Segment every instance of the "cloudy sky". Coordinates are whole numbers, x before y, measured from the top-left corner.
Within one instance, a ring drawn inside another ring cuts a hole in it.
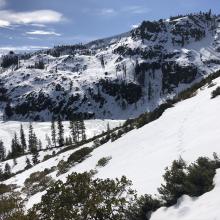
[[[211,8],[214,13],[220,14],[220,5],[219,0],[0,0],[0,48],[4,48],[19,47],[24,48],[47,47],[51,47],[58,44],[71,44],[81,42],[87,42],[91,40],[114,35],[127,31],[134,27],[144,20],[154,20],[162,18],[167,18],[172,15],[182,14],[192,12],[207,11]]]

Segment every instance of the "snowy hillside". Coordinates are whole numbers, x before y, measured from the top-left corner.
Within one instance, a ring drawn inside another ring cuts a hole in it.
[[[17,59],[11,59],[17,55],[11,55],[3,59],[0,77],[0,105],[4,120],[10,119],[23,120],[35,120],[42,121],[50,119],[52,115],[62,114],[63,119],[77,118],[82,117],[86,119],[94,118],[117,119],[126,119],[130,117],[135,117],[144,112],[152,110],[165,100],[204,77],[220,68],[220,39],[219,18],[208,13],[190,15],[153,22],[145,21],[137,28],[127,33],[114,37],[96,41],[84,45],[60,46],[47,50],[42,50],[33,54],[21,55]],[[10,62],[15,63],[10,66]]]
[[[162,177],[165,167],[171,164],[171,162],[180,156],[188,162],[193,162],[200,156],[212,156],[213,152],[219,153],[219,146],[220,138],[219,134],[220,130],[218,115],[220,108],[220,98],[210,99],[211,95],[211,91],[216,87],[206,88],[200,90],[196,96],[192,98],[179,103],[174,107],[168,110],[157,120],[139,129],[130,132],[118,140],[112,143],[108,143],[100,147],[92,153],[92,157],[88,158],[85,162],[78,165],[69,171],[70,173],[74,171],[81,172],[90,169],[94,169],[97,162],[101,157],[111,156],[112,158],[108,165],[98,170],[98,176],[103,178],[114,177],[125,175],[133,181],[134,186],[141,194],[148,193],[154,194],[162,181]],[[220,79],[216,80],[220,86]]]
[[[133,187],[138,190],[139,194],[149,193],[153,194],[157,193],[157,189],[163,181],[162,177],[165,167],[169,166],[173,160],[178,159],[180,156],[189,163],[194,161],[200,156],[212,156],[213,152],[219,153],[219,136],[220,128],[219,124],[220,98],[218,97],[211,99],[211,94],[220,84],[220,78],[218,78],[211,83],[198,90],[197,95],[191,98],[176,104],[173,108],[166,110],[164,114],[157,120],[150,123],[141,128],[132,131],[113,142],[109,142],[95,149],[91,153],[92,156],[70,168],[67,172],[59,175],[57,169],[48,174],[56,180],[60,179],[65,181],[66,177],[74,171],[81,172],[93,169],[97,170],[96,176],[103,178],[111,178],[118,177],[125,175],[133,181]],[[189,217],[191,212],[193,217],[197,212],[192,207],[197,207],[213,196],[218,188],[219,183],[218,179],[219,171],[216,177],[216,188],[212,191],[195,200],[184,196],[182,205],[165,210],[161,209],[153,215],[152,219],[166,219],[171,216],[177,216],[181,215],[189,216],[182,219],[194,219]],[[66,161],[70,155],[78,149],[64,152],[45,161],[5,181],[6,184],[17,184],[19,190],[22,188],[26,178],[32,173],[38,171],[43,171],[46,167],[49,169],[57,165],[62,160]],[[28,198],[27,207],[31,207],[34,203],[39,202],[41,197],[47,191],[42,191]],[[109,163],[103,167],[96,166],[99,159],[104,157],[111,157]],[[17,169],[16,166],[25,166],[25,157],[18,159],[19,163],[12,169]],[[218,202],[206,206],[206,210],[210,208],[216,207]],[[91,147],[93,143],[89,143],[82,147]],[[189,205],[192,211],[186,212]]]

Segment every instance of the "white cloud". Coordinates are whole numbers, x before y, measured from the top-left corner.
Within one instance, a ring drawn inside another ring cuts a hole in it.
[[[62,35],[53,31],[49,31],[39,30],[33,30],[35,31],[26,32],[26,34],[31,35],[49,35],[60,36]]]
[[[133,5],[131,6],[127,6],[123,8],[114,9],[112,8],[108,8],[96,9],[96,11],[93,11],[89,9],[84,9],[83,12],[85,13],[89,13],[91,12],[100,15],[105,16],[109,16],[118,15],[123,13],[136,14],[143,14],[147,13],[151,11],[152,10],[148,8],[140,5]]]
[[[34,23],[32,24],[31,25],[31,26],[38,27],[46,27],[46,25],[44,24],[39,24],[35,23],[37,24]]]
[[[16,12],[8,10],[1,10],[0,13],[0,18],[1,24],[0,22],[0,27],[5,26],[9,26],[13,24],[29,24],[36,23],[41,24],[54,23],[62,21],[64,19],[62,14],[58,12],[51,10],[42,10],[27,12]]]
[[[136,5],[132,5],[134,6],[128,6],[122,9],[123,13],[124,12],[135,14],[144,14],[150,12],[150,9],[142,6]]]
[[[7,53],[9,51],[31,51],[43,49],[47,49],[50,47],[44,46],[20,46],[16,47],[10,46],[6,46],[8,47],[0,47],[0,54],[3,53]]]
[[[113,15],[117,13],[114,9],[110,8],[104,8],[100,10],[99,14],[104,15]]]
[[[0,27],[6,27],[10,26],[10,22],[3,20],[0,19]]]

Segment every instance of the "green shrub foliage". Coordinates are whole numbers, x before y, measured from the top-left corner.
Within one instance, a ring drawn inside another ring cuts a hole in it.
[[[55,185],[48,190],[46,195],[43,196],[40,204],[34,206],[32,212],[38,213],[38,220],[48,219],[52,220],[63,219],[86,220],[86,219],[107,220],[125,220],[128,212],[127,207],[132,204],[135,199],[135,192],[130,188],[131,182],[124,177],[120,179],[111,180],[109,179],[104,180],[100,179],[93,179],[91,173],[84,173],[80,174],[74,173],[68,177],[66,183],[59,181],[55,183]]]
[[[87,147],[85,147],[81,149],[76,151],[70,155],[67,162],[72,164],[77,163],[79,163],[86,159],[93,150],[94,149]]]
[[[213,189],[214,185],[213,184],[213,179],[216,172],[215,170],[220,167],[220,161],[218,157],[214,153],[214,160],[210,160],[209,158],[203,157],[199,157],[197,161],[187,166],[185,162],[181,157],[179,160],[175,160],[170,168],[166,168],[166,171],[163,177],[165,181],[158,190],[161,196],[161,198],[165,203],[166,206],[170,206],[175,204],[180,197],[185,194],[191,196],[200,196],[205,193]]]
[[[104,157],[102,158],[98,161],[96,166],[99,167],[103,167],[107,165],[112,158],[111,156],[107,157]]]

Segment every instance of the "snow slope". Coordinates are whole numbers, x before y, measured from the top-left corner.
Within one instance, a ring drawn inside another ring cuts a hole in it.
[[[108,143],[95,150],[92,154],[93,156],[89,158],[84,162],[73,168],[70,172],[76,171],[80,172],[94,168],[98,160],[103,157],[112,156],[112,159],[109,164],[102,168],[98,169],[98,176],[102,178],[112,178],[125,175],[133,181],[134,187],[140,194],[149,193],[153,194],[157,193],[157,189],[163,181],[162,177],[165,167],[170,165],[172,161],[179,158],[179,155],[188,162],[193,162],[200,156],[207,156],[211,157],[214,152],[220,153],[219,143],[220,141],[220,120],[219,116],[220,106],[220,98],[210,99],[212,90],[218,85],[220,85],[220,78],[214,81],[218,84],[214,87],[210,88],[206,87],[198,91],[198,94],[194,97],[181,102],[174,107],[168,110],[157,120],[137,130],[133,130],[123,137],[112,143]]]
[[[137,190],[139,194],[153,194],[157,193],[157,189],[163,181],[162,177],[165,167],[171,165],[172,161],[181,157],[189,163],[194,161],[200,156],[212,156],[213,152],[220,153],[219,147],[220,137],[220,121],[219,117],[220,105],[220,97],[216,97],[215,99],[211,99],[211,92],[218,86],[220,86],[220,78],[214,80],[216,85],[212,87],[206,86],[200,89],[196,96],[178,103],[173,108],[166,110],[164,114],[157,120],[139,129],[133,130],[114,142],[109,142],[101,146],[92,152],[90,157],[83,162],[74,166],[66,173],[56,177],[57,170],[50,174],[56,180],[61,179],[65,182],[67,175],[75,171],[78,172],[88,171],[92,169],[97,169],[97,176],[103,178],[113,178],[125,175],[133,181],[133,188]],[[61,154],[41,163],[26,171],[17,175],[9,180],[5,181],[6,184],[16,184],[21,188],[25,180],[31,173],[38,171],[43,171],[45,167],[50,168],[57,165],[61,159],[67,160],[68,156],[76,150],[72,150]],[[113,157],[106,166],[101,168],[96,167],[97,162],[100,158],[109,156]],[[35,203],[40,201],[40,198],[44,191],[29,198],[27,205],[28,209]],[[90,147],[92,143],[85,145]]]

